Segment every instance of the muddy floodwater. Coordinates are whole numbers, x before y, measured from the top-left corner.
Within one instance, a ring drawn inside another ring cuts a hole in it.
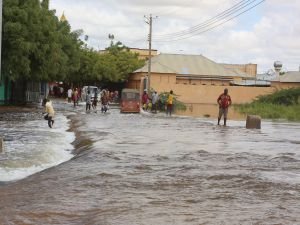
[[[262,121],[262,130],[246,130],[244,120],[229,120],[227,127],[216,125],[216,120],[211,118],[200,118],[179,116],[167,117],[163,114],[120,114],[118,108],[111,108],[108,114],[94,113],[86,114],[82,106],[74,110],[71,105],[59,104],[54,106],[58,111],[54,128],[50,130],[37,112],[21,116],[24,127],[11,115],[1,115],[1,135],[7,139],[6,146],[7,151],[0,155],[0,225],[20,224],[107,225],[114,224],[118,225],[195,224],[224,224],[228,225],[243,224],[270,224],[295,225],[300,224],[300,123],[291,123],[283,121]],[[36,167],[42,168],[44,164],[51,165],[46,167],[36,174]]]

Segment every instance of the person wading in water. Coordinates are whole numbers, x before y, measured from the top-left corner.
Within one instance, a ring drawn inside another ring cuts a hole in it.
[[[228,108],[232,103],[231,98],[228,94],[228,90],[229,89],[225,88],[223,93],[219,96],[217,100],[219,107],[218,126],[219,124],[220,126],[220,121],[222,117],[222,114],[224,117],[224,126],[226,126],[227,116],[228,112]]]
[[[45,107],[45,111],[46,115],[44,117],[45,120],[48,120],[48,125],[51,129],[54,123],[54,120],[53,120],[55,112],[53,108],[52,103],[49,99],[45,99],[43,100],[43,104]]]

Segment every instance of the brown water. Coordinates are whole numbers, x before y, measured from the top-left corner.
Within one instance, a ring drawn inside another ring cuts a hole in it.
[[[197,117],[218,118],[219,109],[217,104],[203,104],[193,103],[191,104],[186,104],[187,109],[185,110],[187,111],[181,111],[177,112],[178,115],[182,115],[196,117]],[[229,107],[228,115],[228,119],[240,120],[244,120],[246,119],[246,115],[244,115],[235,110],[233,106],[231,107]]]
[[[184,118],[178,117],[168,118],[163,115],[120,114],[117,109],[111,109],[108,115],[80,112],[72,117],[72,123],[77,133],[76,147],[84,151],[73,159],[60,165],[31,176],[25,179],[0,186],[0,224],[76,224],[80,225],[125,224],[131,225],[150,224],[295,224],[300,224],[300,123],[294,123],[263,121],[262,130],[245,130],[243,121],[228,121],[228,127],[216,126],[215,120],[198,118]]]

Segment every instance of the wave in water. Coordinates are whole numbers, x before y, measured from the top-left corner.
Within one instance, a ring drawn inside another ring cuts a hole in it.
[[[47,125],[47,121],[43,120],[39,115],[33,119],[23,121],[11,120],[1,121],[1,127],[0,136],[3,136],[5,141],[5,152],[0,155],[0,181],[4,182],[22,179],[28,176],[59,164],[69,160],[73,157],[72,151],[74,148],[71,143],[75,140],[75,133],[67,131],[69,128],[68,120],[63,114],[58,114],[55,118],[55,123],[53,128],[51,130]]]

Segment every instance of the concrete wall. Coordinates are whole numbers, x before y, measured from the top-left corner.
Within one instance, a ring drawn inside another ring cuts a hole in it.
[[[290,83],[287,82],[283,83],[276,81],[272,82],[271,81],[271,86],[277,89],[281,89],[296,88],[300,88],[300,83],[294,83],[290,82]]]
[[[230,97],[231,96],[233,103],[237,104],[244,103],[248,103],[252,101],[257,97],[261,95],[269,94],[275,91],[276,89],[272,87],[254,87],[232,86],[214,86],[206,85],[208,86],[200,85],[195,85],[173,84],[164,84],[153,84],[152,87],[159,92],[161,92],[173,90],[176,95],[179,95],[178,98],[181,101],[185,103],[192,103],[211,104],[215,103],[218,97],[224,90],[224,88],[228,88]]]

